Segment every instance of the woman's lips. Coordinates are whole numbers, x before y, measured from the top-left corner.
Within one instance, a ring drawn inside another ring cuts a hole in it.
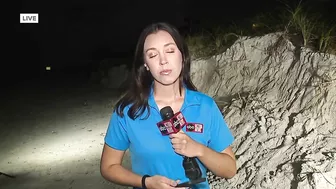
[[[170,69],[166,69],[164,70],[163,70],[159,73],[162,75],[168,75],[173,71]]]

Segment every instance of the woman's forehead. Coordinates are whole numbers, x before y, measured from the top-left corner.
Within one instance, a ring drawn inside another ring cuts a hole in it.
[[[163,31],[159,31],[159,32],[148,35],[146,38],[144,46],[148,48],[149,48],[157,46],[163,46],[161,47],[172,45],[176,45],[174,40],[171,35],[167,32]]]

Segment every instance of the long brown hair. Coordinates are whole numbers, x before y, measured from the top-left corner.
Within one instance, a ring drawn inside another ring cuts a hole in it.
[[[162,30],[167,32],[171,35],[182,55],[182,68],[181,73],[179,78],[180,86],[180,92],[181,94],[182,85],[184,84],[186,88],[196,91],[197,90],[191,80],[190,75],[190,64],[191,62],[189,52],[187,45],[178,31],[175,27],[167,23],[159,22],[160,23],[155,23],[148,26],[141,33],[136,46],[132,70],[131,73],[131,83],[128,89],[122,98],[116,103],[115,108],[118,115],[122,117],[124,116],[123,111],[126,106],[130,105],[128,115],[131,119],[135,119],[144,113],[146,108],[148,112],[147,118],[150,112],[150,108],[148,104],[148,98],[150,94],[152,84],[154,80],[150,72],[145,69],[144,64],[144,44],[147,36]]]

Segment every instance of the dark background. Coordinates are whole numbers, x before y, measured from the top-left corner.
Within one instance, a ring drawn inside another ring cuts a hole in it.
[[[265,0],[244,1],[240,0],[230,1],[215,1],[211,0],[203,1],[181,0],[159,1],[150,0],[144,1],[133,1],[129,0],[117,1],[97,0],[93,1],[85,0],[54,1],[30,0],[21,0],[17,5],[17,20],[14,26],[14,40],[10,42],[12,47],[11,59],[2,65],[2,75],[6,83],[13,83],[33,79],[43,79],[45,66],[50,65],[55,73],[70,72],[87,72],[95,68],[100,60],[110,57],[121,57],[132,56],[137,38],[143,28],[148,24],[155,21],[165,21],[175,25],[181,30],[190,31],[191,25],[195,31],[202,26],[217,25],[227,26],[234,21],[251,18],[258,12],[271,12],[282,6],[285,1]],[[309,6],[313,10],[320,11],[328,18],[335,19],[336,0],[316,0]],[[19,13],[39,13],[39,24],[19,24]],[[299,1],[289,1],[289,5],[293,5]]]

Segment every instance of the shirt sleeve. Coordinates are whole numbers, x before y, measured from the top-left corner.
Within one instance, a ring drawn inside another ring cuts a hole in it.
[[[109,122],[108,128],[105,137],[105,143],[112,148],[119,150],[124,150],[128,149],[130,142],[127,133],[126,126],[125,115],[122,119],[121,117],[117,115],[116,111],[114,111]]]
[[[232,134],[223,117],[223,116],[214,100],[212,103],[211,110],[211,124],[210,139],[208,145],[208,147],[218,152],[221,152],[231,145],[234,140],[234,138]]]

